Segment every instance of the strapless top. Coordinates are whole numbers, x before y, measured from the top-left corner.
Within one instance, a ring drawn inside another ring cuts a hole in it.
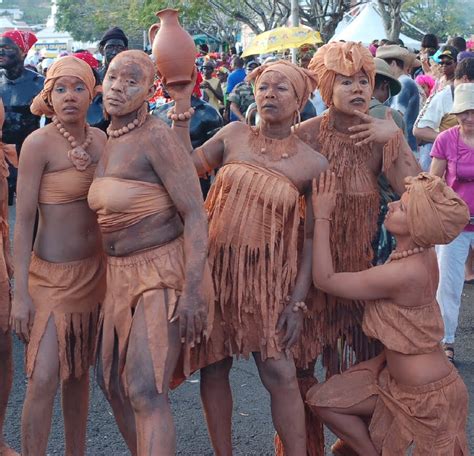
[[[96,167],[96,165],[90,165],[84,171],[80,171],[73,167],[49,173],[43,174],[40,185],[38,202],[42,204],[64,204],[87,199],[88,192],[92,182]]]
[[[363,325],[363,331],[368,336],[380,340],[386,348],[405,354],[422,354],[431,352],[439,346],[444,334],[444,326],[439,306],[435,298],[431,303],[424,305],[411,307],[401,306],[387,300],[378,300],[374,302],[367,303],[364,314]]]
[[[117,231],[129,227],[138,223],[146,217],[160,213],[175,207],[172,200],[164,186],[158,184],[135,180],[112,177],[101,177],[95,179],[89,189],[88,202],[91,209],[97,213],[99,226],[104,233]]]

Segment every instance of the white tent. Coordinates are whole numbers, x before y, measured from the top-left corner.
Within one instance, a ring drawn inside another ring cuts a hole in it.
[[[360,7],[358,14],[353,16],[347,15],[345,19],[339,25],[336,30],[335,34],[330,41],[338,41],[340,40],[361,42],[366,45],[370,44],[375,39],[381,39],[386,38],[386,34],[383,23],[383,20],[374,3],[370,2]],[[411,49],[420,49],[420,42],[400,33],[400,39],[404,41],[405,46]]]

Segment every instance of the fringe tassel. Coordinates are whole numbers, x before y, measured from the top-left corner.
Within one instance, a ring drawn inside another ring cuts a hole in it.
[[[251,351],[260,350],[263,359],[281,351],[275,331],[278,318],[284,307],[284,299],[294,285],[297,271],[297,240],[299,221],[299,191],[285,176],[266,168],[243,162],[233,162],[225,165],[219,172],[206,201],[209,218],[210,259],[214,284],[224,321],[229,331],[226,349],[227,353],[249,355]],[[258,347],[250,346],[249,336],[254,339],[259,336]]]

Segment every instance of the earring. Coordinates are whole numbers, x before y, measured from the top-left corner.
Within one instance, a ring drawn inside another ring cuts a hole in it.
[[[295,114],[295,120],[293,124],[295,130],[298,130],[301,124],[301,114],[299,109],[296,109]]]

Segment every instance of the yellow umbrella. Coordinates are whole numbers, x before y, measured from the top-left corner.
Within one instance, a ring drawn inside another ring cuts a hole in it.
[[[320,33],[309,28],[301,26],[297,27],[280,27],[263,33],[256,36],[252,40],[248,47],[243,51],[242,58],[251,55],[270,53],[275,51],[279,51],[291,48],[298,48],[305,44],[314,44],[323,42]]]

